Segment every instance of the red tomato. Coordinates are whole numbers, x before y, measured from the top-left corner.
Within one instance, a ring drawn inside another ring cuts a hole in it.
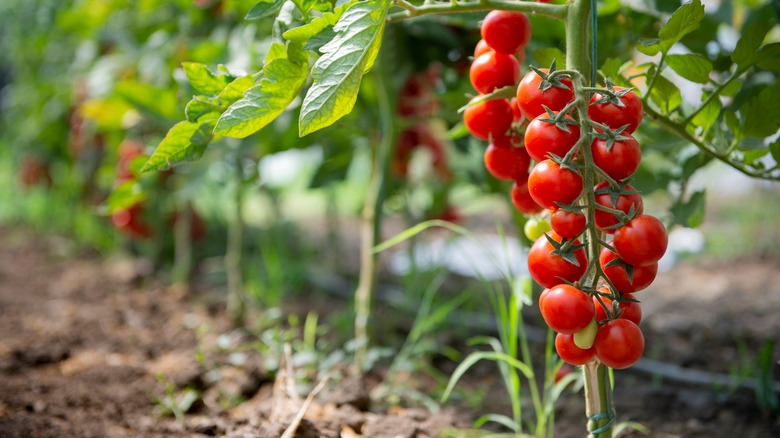
[[[607,148],[607,140],[595,138],[591,144],[591,149],[594,163],[613,179],[619,181],[627,178],[633,174],[638,168],[641,160],[641,150],[638,142],[631,135],[624,135],[629,139],[623,140],[615,141],[609,150]]]
[[[542,78],[534,71],[530,71],[523,78],[518,86],[516,97],[520,109],[524,117],[529,120],[532,120],[541,114],[545,113],[543,106],[547,107],[554,111],[559,111],[574,100],[574,96],[573,85],[570,79],[566,78],[559,81],[569,89],[566,89],[553,86],[544,91],[539,88]],[[548,72],[548,69],[539,69],[543,72]]]
[[[642,310],[639,302],[631,301],[621,301],[619,304],[620,318],[626,319],[638,325],[641,321],[642,315]],[[597,322],[602,322],[608,319],[608,318],[604,309],[598,301],[596,297],[592,297],[595,310],[595,317]],[[613,302],[610,298],[602,296],[601,299],[610,311],[614,311]],[[600,292],[609,293],[609,290],[606,286],[599,289]],[[623,295],[624,298],[635,299],[635,297],[629,293]]]
[[[607,366],[616,369],[621,369],[628,368],[639,360],[642,356],[645,344],[643,335],[641,330],[636,324],[629,320],[625,319],[617,319],[608,322],[600,326],[593,347],[598,358]]]
[[[551,288],[562,283],[563,280],[570,282],[575,282],[581,279],[587,267],[587,258],[584,248],[580,248],[572,252],[578,264],[570,262],[558,255],[552,254],[554,248],[544,235],[534,242],[528,253],[528,267],[531,277],[542,286],[547,288]],[[555,242],[562,242],[562,237],[554,232],[547,233]],[[579,240],[573,243],[579,244]]]
[[[511,199],[512,203],[517,210],[526,215],[531,215],[536,214],[542,211],[544,208],[540,206],[532,199],[528,190],[528,186],[526,181],[515,181],[511,190]]]
[[[474,60],[470,68],[470,72],[469,77],[472,85],[480,94],[487,94],[498,88],[516,85],[520,77],[520,67],[518,61],[514,56],[493,51],[488,51]]]
[[[612,194],[604,191],[609,188],[608,182],[602,182],[593,187],[596,192],[595,199],[597,204],[610,208],[620,210],[628,214],[632,206],[637,214],[642,214],[643,210],[643,203],[641,195],[637,193],[619,195],[616,202],[612,204]],[[598,228],[605,232],[610,234],[614,233],[616,228],[612,228],[620,222],[617,216],[612,213],[596,209],[595,212],[595,223]],[[625,191],[637,191],[630,185],[625,185]],[[600,191],[605,193],[599,193]]]
[[[668,236],[665,228],[661,221],[651,215],[639,215],[623,226],[616,229],[613,241],[613,245],[618,255],[628,263],[637,266],[646,266],[654,264],[664,255],[668,245]]]
[[[555,347],[558,355],[565,363],[575,366],[584,365],[592,361],[596,356],[594,348],[584,349],[579,348],[574,342],[574,334],[557,333],[555,340]]]
[[[152,234],[150,227],[143,221],[142,217],[144,209],[142,203],[138,203],[128,208],[117,210],[112,215],[112,222],[114,227],[132,237],[139,238],[149,238]]]
[[[486,43],[494,50],[501,53],[509,54],[513,54],[526,45],[530,39],[531,35],[531,25],[529,19],[524,13],[518,12],[499,10],[494,10],[487,14],[481,25],[481,34]]]
[[[635,131],[638,127],[643,117],[643,106],[640,98],[632,90],[622,96],[619,100],[625,105],[622,107],[608,102],[599,104],[593,104],[604,97],[600,94],[596,93],[592,96],[588,110],[588,115],[591,120],[606,125],[614,130],[628,124],[628,126],[622,133],[629,134]],[[620,91],[626,88],[616,86],[614,91]]]
[[[580,135],[580,130],[578,124],[567,124],[568,132],[558,128],[555,124],[544,120],[549,118],[546,113],[540,115],[531,121],[526,130],[524,139],[528,153],[535,161],[540,162],[548,158],[548,152],[561,157],[565,156],[568,151],[569,152],[579,139]],[[567,120],[574,120],[570,117],[566,116]]]
[[[586,218],[582,213],[578,213],[562,210],[560,209],[552,213],[550,222],[553,230],[563,237],[570,239],[578,236],[586,229]]]
[[[52,183],[52,179],[48,164],[37,157],[30,156],[26,156],[21,163],[19,171],[19,179],[23,187],[28,188],[40,184],[50,188]]]
[[[503,137],[510,128],[513,120],[512,110],[508,100],[502,99],[494,99],[476,103],[467,107],[464,112],[464,122],[471,134],[480,139],[485,140],[489,140],[493,138]]]
[[[513,113],[513,117],[515,122],[519,122],[522,118],[522,114],[520,111],[518,105],[517,107],[517,102],[516,97],[513,97],[510,101],[510,105],[512,109]]]
[[[548,159],[540,162],[533,168],[529,175],[528,186],[531,197],[542,207],[552,210],[560,208],[556,203],[569,204],[576,200],[582,191],[582,178],[579,173],[568,169],[561,168],[559,164]]]
[[[545,321],[554,331],[567,334],[573,334],[582,330],[591,323],[595,314],[595,308],[589,295],[576,287],[565,284],[559,284],[544,292],[545,298],[540,300],[540,311]]]
[[[485,41],[484,39],[480,39],[480,40],[476,45],[474,49],[474,53],[473,55],[474,59],[478,58],[481,54],[487,53],[493,50],[490,47]]]
[[[508,181],[519,180],[525,180],[528,176],[528,168],[530,164],[530,159],[521,142],[513,135],[512,136],[500,137],[496,138],[487,148],[484,155],[484,160],[486,168],[495,178]]]
[[[653,282],[656,276],[658,268],[658,263],[654,263],[646,266],[631,266],[632,272],[632,277],[629,281],[626,266],[622,264],[607,266],[611,261],[618,259],[618,255],[607,248],[603,248],[598,259],[604,273],[619,293],[627,293],[636,292],[646,288]]]

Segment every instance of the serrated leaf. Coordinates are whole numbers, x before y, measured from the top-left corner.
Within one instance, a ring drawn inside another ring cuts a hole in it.
[[[660,52],[667,53],[672,46],[681,40],[684,36],[698,28],[700,23],[704,17],[704,8],[700,0],[693,0],[692,2],[684,4],[673,13],[669,20],[660,30],[656,39],[644,40],[640,40],[640,42],[635,48],[642,53],[651,56],[655,55]]]
[[[678,54],[667,55],[666,59],[669,67],[682,77],[690,81],[701,84],[705,84],[709,82],[709,74],[713,68],[712,63],[700,55],[690,54],[676,55]]]
[[[749,26],[737,43],[735,48],[731,55],[732,61],[737,64],[741,71],[757,63],[760,59],[761,52],[758,50],[761,46],[768,31],[774,26],[774,22],[769,20],[762,20]]]
[[[769,136],[777,132],[780,125],[780,99],[778,99],[780,91],[780,82],[774,85],[766,88],[757,95],[753,97],[740,107],[740,118],[745,136],[760,138]]]
[[[378,53],[386,21],[387,10],[390,4],[389,0],[371,0],[350,5],[333,28],[337,35],[332,40],[321,48],[322,55],[315,64],[312,70],[313,84],[308,91],[302,105],[299,121],[299,135],[303,136],[328,126],[350,112],[355,104],[363,74],[372,64]]]
[[[708,131],[716,121],[722,109],[722,104],[719,98],[715,98],[708,102],[704,107],[691,121],[696,125],[702,127],[704,132]]]
[[[663,76],[659,75],[656,80],[655,84],[650,94],[651,99],[664,114],[668,114],[682,103],[682,96],[680,90],[670,81]]]
[[[285,39],[302,43],[306,43],[308,40],[329,28],[332,28],[343,14],[357,0],[351,0],[335,8],[332,12],[328,12],[306,24],[286,31],[282,35]]]
[[[282,43],[274,43],[267,56],[260,82],[246,91],[244,97],[234,103],[222,114],[215,128],[215,133],[232,137],[241,138],[246,137],[268,125],[286,109],[297,95],[308,77],[308,63],[304,60],[298,64],[287,57],[296,52],[305,52],[299,43],[291,43],[288,51]],[[296,53],[295,59],[301,59],[300,53]]]
[[[245,92],[255,83],[255,79],[250,75],[246,75],[235,79],[226,86],[218,95],[221,102],[227,102],[230,104],[243,97]]]
[[[538,49],[533,51],[533,57],[536,62],[536,65],[546,66],[551,65],[554,60],[557,64],[557,69],[566,69],[565,63],[566,55],[558,48],[549,47]]]
[[[286,0],[262,0],[255,4],[248,12],[245,17],[246,20],[255,20],[267,17],[276,14],[281,8],[285,1]]]
[[[200,158],[213,137],[212,133],[217,119],[218,113],[212,113],[214,117],[206,118],[197,124],[187,121],[179,122],[171,128],[141,170],[142,172],[154,170],[161,170],[169,168],[179,162],[196,160]]]
[[[182,66],[189,81],[193,88],[199,92],[204,94],[215,95],[219,93],[234,79],[230,76],[222,73],[216,74],[209,69],[206,65],[192,62],[183,62]]]

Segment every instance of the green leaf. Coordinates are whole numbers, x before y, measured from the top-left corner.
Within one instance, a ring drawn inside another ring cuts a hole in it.
[[[742,160],[743,163],[749,165],[753,164],[755,161],[765,156],[770,152],[769,149],[758,149],[745,152]]]
[[[666,60],[668,64],[677,74],[690,81],[701,84],[705,84],[709,82],[709,74],[713,68],[712,63],[700,55],[690,54],[679,55],[673,54],[667,56]]]
[[[626,85],[630,86],[621,73],[626,67],[633,65],[632,61],[625,62],[618,58],[608,58],[599,70],[600,73],[604,78],[609,79],[615,84],[626,86]]]
[[[687,202],[679,202],[672,206],[671,212],[674,217],[674,224],[679,224],[688,227],[694,228],[699,226],[703,223],[705,208],[705,191],[701,190],[693,193]]]
[[[664,114],[668,114],[682,103],[682,98],[680,90],[670,81],[663,76],[659,75],[656,80],[655,85],[651,91],[650,98]]]
[[[714,98],[693,118],[692,122],[696,125],[702,127],[704,132],[710,129],[717,119],[722,109],[722,105],[719,98]]]
[[[166,169],[179,162],[197,160],[202,156],[213,136],[212,131],[217,119],[216,113],[211,117],[197,124],[187,121],[179,122],[171,128],[141,170],[143,172],[153,170],[161,170]]]
[[[761,48],[757,65],[762,68],[776,72],[780,72],[780,43],[773,43],[765,45]]]
[[[255,20],[267,17],[276,14],[281,8],[285,1],[286,0],[262,0],[255,4],[248,12],[245,17],[246,20]]]
[[[206,65],[192,62],[184,62],[182,65],[189,82],[197,91],[204,94],[215,95],[221,92],[233,78],[228,75],[221,72],[216,74],[209,69]]]
[[[741,71],[755,64],[760,60],[761,52],[759,50],[765,38],[768,31],[774,26],[774,22],[770,20],[764,20],[750,25],[740,39],[731,55],[732,61],[737,64]]]
[[[736,137],[737,141],[740,141],[744,136],[743,131],[738,118],[736,114],[732,111],[725,111],[724,114],[724,120],[729,131]]]
[[[123,209],[129,208],[145,200],[146,198],[146,194],[137,180],[133,179],[125,182],[114,188],[109,195],[106,204],[109,215],[110,214]]]
[[[780,163],[780,138],[769,145],[769,148],[770,152],[776,163]]]
[[[308,91],[302,105],[299,121],[299,135],[303,136],[328,126],[350,112],[355,104],[363,75],[372,64],[378,53],[386,21],[387,10],[390,4],[389,0],[371,0],[363,2],[355,3],[347,9],[334,27],[337,36],[321,48],[323,54],[316,62],[312,70],[313,84]]]
[[[566,68],[565,64],[566,56],[564,52],[557,48],[549,47],[551,48],[542,48],[533,51],[533,57],[536,63],[536,65],[547,66],[551,65],[553,61],[556,61],[557,67],[559,69],[564,69]]]
[[[244,138],[268,125],[285,110],[296,97],[306,81],[308,74],[308,63],[306,59],[306,53],[299,43],[290,43],[289,50],[285,50],[285,46],[280,43],[274,43],[267,56],[260,82],[247,90],[243,98],[232,104],[222,115],[216,125],[215,133],[238,138]]]
[[[223,109],[221,107],[218,98],[200,95],[195,95],[188,103],[185,108],[185,116],[188,121],[193,122],[197,122],[199,118],[207,114],[214,113],[221,113]]]
[[[247,90],[254,85],[255,81],[254,77],[251,75],[247,75],[235,79],[226,86],[218,95],[221,102],[226,102],[230,105],[237,100],[242,98]]]
[[[684,4],[674,12],[664,27],[660,29],[657,39],[649,40],[640,40],[637,50],[643,53],[651,56],[660,52],[665,54],[675,44],[681,40],[684,36],[698,28],[700,23],[704,17],[704,7],[700,0],[693,0],[692,2]]]
[[[745,136],[760,138],[769,136],[777,132],[780,125],[780,97],[780,82],[770,87],[767,87],[740,107],[740,118]]]
[[[335,25],[343,14],[356,0],[351,0],[335,8],[332,12],[328,12],[306,24],[286,31],[282,35],[285,39],[302,43],[306,43],[308,40],[329,28]]]
[[[179,118],[180,114],[177,104],[177,100],[174,90],[162,88],[143,83],[130,81],[126,81],[118,83],[115,89],[116,94],[135,107],[148,113],[167,119],[174,120]]]
[[[738,79],[733,79],[726,87],[721,90],[720,95],[727,97],[733,97],[741,90],[743,83]]]
[[[329,2],[318,0],[292,0],[292,1],[304,15],[304,17],[308,17],[310,11],[315,10],[323,12],[327,11],[331,9],[331,5]]]

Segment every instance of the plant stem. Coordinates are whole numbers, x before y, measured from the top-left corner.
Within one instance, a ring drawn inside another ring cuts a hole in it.
[[[225,264],[227,280],[228,296],[227,307],[228,313],[238,327],[243,325],[244,319],[243,277],[241,269],[241,262],[243,243],[244,226],[242,216],[244,179],[240,148],[236,148],[236,184],[233,203],[233,217],[228,221],[227,238],[227,245],[225,257]]]
[[[467,2],[426,4],[425,6],[416,6],[404,0],[398,0],[393,2],[395,6],[405,9],[402,11],[393,13],[388,16],[388,21],[399,21],[411,18],[432,14],[442,14],[472,12],[486,11],[495,9],[524,12],[545,16],[562,20],[567,14],[568,4],[551,4],[526,1],[521,2],[502,0],[483,0]]]
[[[364,206],[361,214],[360,237],[360,270],[358,284],[355,294],[355,337],[357,344],[355,355],[354,370],[357,376],[363,372],[367,355],[369,342],[368,325],[376,282],[376,261],[377,255],[373,250],[381,230],[381,211],[384,199],[385,183],[391,155],[394,144],[393,125],[393,110],[394,106],[391,102],[390,94],[380,68],[373,69],[377,92],[378,110],[381,128],[380,137],[373,152],[371,178]]]

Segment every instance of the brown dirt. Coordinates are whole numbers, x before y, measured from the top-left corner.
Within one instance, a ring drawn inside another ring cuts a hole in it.
[[[279,437],[300,407],[302,400],[285,393],[264,368],[256,350],[246,350],[238,361],[216,346],[227,337],[237,343],[248,335],[233,332],[219,309],[192,303],[198,301],[142,277],[145,265],[127,260],[98,258],[93,255],[74,255],[64,240],[34,237],[17,229],[0,229],[4,244],[0,252],[0,436],[5,437]],[[747,259],[731,263],[686,264],[660,276],[651,289],[641,293],[645,315],[643,326],[648,343],[647,357],[702,371],[737,374],[733,367],[741,361],[750,364],[763,341],[780,335],[780,263],[776,260]],[[762,414],[750,391],[691,385],[634,370],[616,372],[618,420],[643,423],[654,437],[780,437],[780,418]],[[468,426],[471,415],[449,410],[434,414],[412,408],[378,412],[366,412],[365,388],[360,383],[339,377],[317,396],[300,424],[296,437],[434,437],[449,425]],[[568,394],[558,403],[556,435],[563,438],[585,436],[581,396]],[[165,384],[157,378],[162,375],[180,397],[187,386],[202,395],[182,421],[159,415],[157,400],[166,395]],[[486,403],[500,405],[505,396],[500,388]],[[197,361],[197,351],[204,352],[204,361]],[[747,359],[738,351],[744,343]],[[632,432],[621,436],[644,436]],[[775,380],[780,368],[775,364]]]

